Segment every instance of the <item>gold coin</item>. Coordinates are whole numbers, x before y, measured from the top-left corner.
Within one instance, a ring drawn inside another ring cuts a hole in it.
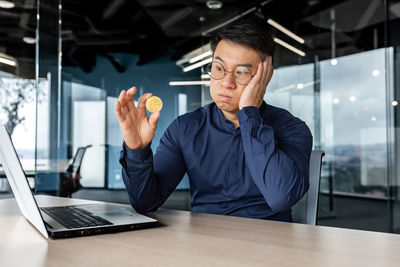
[[[161,110],[163,105],[162,101],[159,97],[155,96],[152,96],[146,100],[146,107],[148,111],[154,113],[152,112],[157,112]]]

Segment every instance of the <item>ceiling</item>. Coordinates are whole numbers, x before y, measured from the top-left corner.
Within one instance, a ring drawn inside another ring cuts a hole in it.
[[[213,32],[205,33],[210,30],[235,17],[239,20],[250,20],[265,24],[273,35],[306,52],[307,56],[301,59],[290,51],[278,46],[275,64],[286,65],[305,63],[313,60],[315,54],[321,59],[330,58],[332,51],[331,10],[336,9],[335,28],[336,57],[384,46],[383,28],[384,8],[381,0],[263,0],[222,0],[223,8],[214,10],[207,7],[205,0],[62,0],[62,38],[63,66],[78,66],[89,73],[96,64],[96,55],[108,58],[118,71],[123,72],[124,68],[112,57],[112,53],[130,53],[139,55],[138,65],[142,65],[167,55],[173,60],[178,60],[185,54],[207,43]],[[22,38],[26,36],[35,37],[36,21],[36,0],[13,0],[15,7],[11,9],[0,8],[0,52],[16,58],[18,62],[18,68],[1,66],[0,70],[16,73],[21,76],[32,76],[35,52],[35,45],[23,43]],[[55,0],[41,0],[41,30],[50,36],[57,35],[58,7]],[[299,44],[265,22],[269,17],[305,39],[305,44]],[[400,6],[394,4],[390,10],[390,18],[398,24],[400,13]],[[378,31],[378,35],[374,35],[374,31]]]

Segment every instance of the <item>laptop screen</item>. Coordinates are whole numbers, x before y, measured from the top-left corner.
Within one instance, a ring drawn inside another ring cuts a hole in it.
[[[9,134],[5,125],[1,125],[0,128],[0,162],[2,165],[20,210],[26,219],[40,232],[48,239],[48,234],[44,224],[43,219],[39,210],[35,199],[29,186],[29,184]]]

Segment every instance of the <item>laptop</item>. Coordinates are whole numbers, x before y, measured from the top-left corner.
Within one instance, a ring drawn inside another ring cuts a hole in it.
[[[94,204],[85,204],[57,207],[39,207],[29,185],[24,171],[9,134],[5,125],[0,126],[0,160],[20,210],[24,217],[46,238],[64,238],[78,236],[82,236],[132,230],[155,225],[158,221],[148,217],[137,213],[129,205],[101,202]]]

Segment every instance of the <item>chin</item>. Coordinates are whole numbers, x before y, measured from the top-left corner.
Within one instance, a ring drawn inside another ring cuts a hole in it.
[[[240,107],[236,106],[230,105],[224,102],[216,102],[214,101],[218,107],[220,109],[226,112],[238,112],[239,108]]]

